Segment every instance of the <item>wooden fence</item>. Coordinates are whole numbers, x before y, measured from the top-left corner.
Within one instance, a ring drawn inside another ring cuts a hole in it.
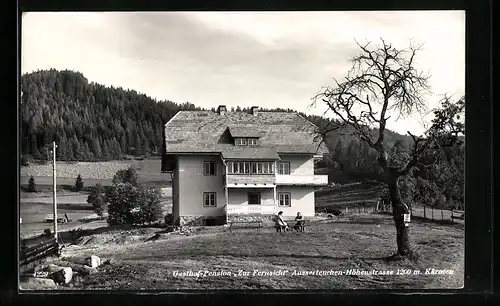
[[[450,221],[454,222],[458,219],[463,221],[465,219],[462,211],[440,208],[435,208],[431,206],[411,206],[411,215],[413,216],[436,221]],[[384,211],[392,214],[392,206],[390,205],[385,207],[379,207],[377,211]]]
[[[51,238],[51,239],[44,241],[33,246],[27,247],[21,247],[20,254],[20,265],[23,266],[33,262],[51,255],[59,255],[59,245],[55,238]]]

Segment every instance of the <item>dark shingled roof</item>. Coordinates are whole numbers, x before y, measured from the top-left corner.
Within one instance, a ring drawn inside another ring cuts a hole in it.
[[[260,131],[257,126],[257,129],[255,126],[251,125],[245,126],[247,125],[243,125],[241,126],[231,126],[229,127],[229,131],[232,137],[238,138],[241,137],[258,138],[264,135],[265,135],[265,131]]]
[[[222,153],[229,157],[239,154],[247,155],[249,151],[242,150],[232,144],[226,133],[233,137],[255,137],[259,135],[259,148],[272,148],[279,154],[293,153],[300,154],[323,154],[328,152],[324,144],[319,145],[319,140],[315,138],[316,126],[297,113],[283,112],[260,112],[256,115],[243,112],[227,112],[223,115],[208,111],[179,111],[165,126],[166,153]],[[254,152],[268,157],[269,150],[265,155],[263,151]],[[246,148],[255,149],[250,147]]]
[[[225,159],[253,159],[274,160],[278,160],[280,159],[275,149],[273,148],[251,147],[242,147],[236,146],[232,148],[222,149],[222,157]]]

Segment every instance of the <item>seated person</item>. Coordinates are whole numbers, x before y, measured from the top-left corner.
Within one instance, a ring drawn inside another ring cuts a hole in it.
[[[280,232],[283,230],[288,230],[288,226],[286,222],[284,221],[282,216],[283,212],[281,211],[275,216],[274,221],[275,223],[275,227],[279,233]]]
[[[297,212],[297,216],[295,218],[296,224],[294,225],[294,229],[297,231],[303,231],[303,227],[304,223],[303,218],[300,212]]]

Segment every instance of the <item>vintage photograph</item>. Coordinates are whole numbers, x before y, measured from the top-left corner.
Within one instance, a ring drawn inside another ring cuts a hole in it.
[[[464,286],[465,47],[465,11],[353,11],[219,12],[23,12],[21,30],[19,118],[19,287],[22,293],[37,290],[177,290],[390,289],[458,289]]]

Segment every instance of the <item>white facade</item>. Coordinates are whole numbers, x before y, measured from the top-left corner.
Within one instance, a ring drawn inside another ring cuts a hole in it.
[[[283,211],[285,216],[295,216],[299,211],[305,216],[314,216],[314,189],[319,186],[328,184],[326,175],[314,175],[314,161],[312,155],[280,155],[280,161],[272,161],[274,168],[273,173],[257,174],[248,173],[228,174],[227,169],[228,161],[223,161],[220,155],[178,155],[174,174],[173,191],[173,211],[174,219],[181,217],[209,217],[244,214],[261,214],[268,215]],[[214,162],[215,169],[210,168],[210,174],[204,173],[205,162]],[[279,174],[279,163],[285,163],[287,166],[281,166],[281,170],[286,169],[286,174]],[[256,161],[247,161],[251,163]]]

